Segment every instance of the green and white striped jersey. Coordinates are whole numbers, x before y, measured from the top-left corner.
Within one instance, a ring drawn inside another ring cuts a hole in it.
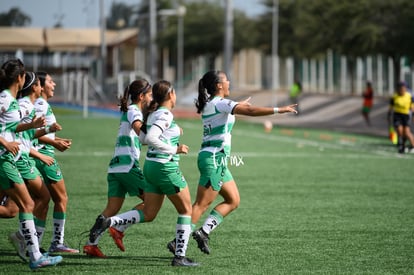
[[[232,113],[234,108],[238,103],[231,100],[222,98],[217,96],[207,103],[204,108],[202,113],[203,131],[203,137],[200,151],[206,151],[214,153],[223,150],[226,155],[230,155],[231,147],[231,132],[235,121],[235,117]]]
[[[39,97],[39,98],[35,100],[34,107],[36,117],[45,117],[46,125],[49,126],[56,122],[56,118],[49,103],[42,97]],[[37,144],[36,149],[41,153],[50,156],[54,157],[54,148],[52,145],[46,144]],[[52,132],[45,135],[45,136],[53,140],[55,139],[55,134],[56,133]]]
[[[16,128],[20,121],[20,115],[19,106],[17,100],[11,95],[10,91],[6,89],[0,93],[0,123],[1,127],[0,134],[5,140],[9,142],[16,141],[20,142],[18,133],[16,133]],[[0,155],[4,155],[7,151],[4,147],[0,145]],[[15,160],[19,158],[21,153],[21,149],[18,155],[14,157]]]
[[[18,99],[19,109],[20,107],[21,122],[24,123],[30,123],[34,117],[35,113],[34,106],[29,97],[27,97],[29,96]],[[33,141],[36,130],[37,129],[30,129],[20,133],[20,139],[21,145],[22,143],[21,149],[23,153],[28,154],[30,153],[30,150],[33,145]]]
[[[171,111],[164,107],[160,107],[148,116],[147,123],[147,134],[151,127],[158,127],[163,131],[159,138],[161,141],[172,146],[178,146],[181,133],[181,130],[174,120]],[[171,160],[177,162],[179,161],[179,154],[173,154],[162,151],[159,149],[152,146],[148,146],[148,152],[147,150],[146,160],[157,161],[155,162],[166,163]]]
[[[128,106],[128,111],[122,113],[115,148],[114,154],[109,164],[108,173],[128,173],[131,169],[136,161],[138,161],[140,157],[141,143],[138,136],[135,131],[132,127],[133,123],[137,121],[143,121],[143,115],[141,111],[137,105],[133,104]]]

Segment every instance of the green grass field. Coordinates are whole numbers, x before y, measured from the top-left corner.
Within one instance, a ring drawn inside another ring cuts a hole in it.
[[[387,139],[304,129],[276,128],[270,133],[264,133],[262,125],[245,123],[239,119],[234,129],[231,170],[241,192],[241,203],[239,209],[225,218],[224,222],[211,234],[210,244],[212,255],[204,255],[197,248],[195,241],[190,239],[187,255],[202,264],[196,268],[178,268],[170,266],[172,256],[165,247],[174,236],[177,213],[167,199],[156,220],[152,223],[136,225],[128,229],[125,240],[126,252],[119,251],[108,234],[101,239],[100,246],[108,259],[91,259],[82,254],[76,255],[64,255],[64,260],[60,265],[39,271],[57,274],[236,274],[414,274],[414,184],[413,166],[414,154],[399,156],[394,148]],[[89,230],[96,217],[105,208],[107,191],[106,176],[107,165],[112,154],[118,125],[118,119],[101,117],[82,119],[76,114],[56,112],[63,129],[59,136],[73,138],[73,146],[69,151],[57,154],[66,181],[69,197],[65,239],[70,246],[81,248],[87,238],[81,233]],[[181,168],[188,182],[194,198],[198,177],[196,159],[201,137],[200,120],[178,120],[185,133],[180,142],[190,146],[191,153],[181,158]],[[28,265],[19,260],[6,236],[17,229],[17,219],[2,219],[0,223],[0,274],[19,274],[30,272]],[[53,203],[51,203],[47,227],[42,247],[48,248],[51,235],[51,220]],[[122,211],[129,210],[139,201],[135,198],[127,198]]]

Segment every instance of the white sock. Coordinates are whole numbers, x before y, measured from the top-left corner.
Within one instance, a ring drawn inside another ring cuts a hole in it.
[[[115,216],[111,217],[111,222],[110,226],[112,226],[116,228],[121,227],[128,227],[132,225],[140,222],[140,215],[139,211],[134,209],[120,214]]]
[[[202,227],[203,231],[208,234],[210,234],[223,220],[223,216],[215,210],[213,209],[205,221]]]
[[[41,247],[41,244],[43,239],[45,228],[46,227],[39,226],[35,226],[38,239],[39,247]]]
[[[52,240],[52,244],[63,244],[64,240],[64,235],[65,219],[58,219],[54,218],[53,221],[53,231]]]
[[[176,229],[176,248],[175,255],[180,256],[185,256],[190,235],[192,230],[191,229],[191,216],[189,216],[179,215],[177,222]]]
[[[42,255],[39,250],[39,246],[34,223],[33,219],[21,219],[19,222],[19,231],[20,233],[23,237],[25,241],[26,245],[31,261],[36,261],[42,257]]]

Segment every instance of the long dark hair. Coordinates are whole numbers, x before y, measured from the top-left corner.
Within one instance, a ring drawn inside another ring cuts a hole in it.
[[[140,80],[135,80],[132,82],[125,88],[123,96],[119,98],[119,104],[121,113],[122,112],[127,112],[128,110],[128,100],[130,96],[132,102],[136,102],[138,98],[141,93],[144,94],[148,91],[151,87],[150,83],[147,80],[143,79],[138,79]]]
[[[48,74],[49,73],[42,71],[38,71],[40,72],[36,72],[36,76],[39,78],[40,82],[40,86],[43,87],[45,86],[46,77]]]
[[[203,77],[199,80],[198,91],[198,99],[195,100],[195,105],[197,109],[197,113],[201,113],[203,110],[207,102],[213,97],[217,94],[217,88],[216,84],[220,82],[220,77],[223,72],[218,70],[213,70],[215,71],[209,71],[203,75]]]
[[[148,117],[150,113],[155,111],[166,99],[168,94],[174,90],[171,83],[169,81],[165,80],[160,80],[153,85],[152,92],[152,100],[144,114],[144,120],[146,124],[146,122]]]
[[[18,93],[17,98],[19,98],[27,96],[31,94],[32,92],[32,86],[37,83],[37,82],[39,79],[34,72],[28,71],[25,76],[25,82],[22,88]]]
[[[1,91],[8,88],[17,80],[18,76],[23,76],[25,73],[25,68],[23,62],[19,59],[12,59],[7,61],[1,66],[0,73],[0,87]]]

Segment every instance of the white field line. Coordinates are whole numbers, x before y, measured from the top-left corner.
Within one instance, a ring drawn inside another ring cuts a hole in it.
[[[364,144],[365,145],[373,146],[368,143],[358,143],[356,144],[352,142],[338,141],[338,143],[326,142],[322,140],[321,141],[309,140],[309,139],[291,136],[279,135],[270,135],[265,133],[255,132],[247,132],[235,129],[233,129],[233,136],[253,137],[260,141],[261,140],[272,140],[270,141],[289,143],[297,144],[301,146],[309,146],[319,148],[320,150],[327,149],[338,149],[342,150],[346,149],[355,152],[359,152],[355,155],[365,155],[368,153],[374,154],[378,156],[390,157],[393,158],[398,157],[403,158],[408,157],[396,153],[396,149],[392,148],[391,152],[389,147],[384,147],[379,145],[376,150],[368,149],[364,148]],[[196,126],[190,123],[181,123],[185,128],[198,129],[198,125]],[[291,155],[297,155],[302,153],[292,153]],[[286,153],[280,154],[274,153],[278,155],[286,155]],[[344,154],[337,154],[340,156],[344,156]],[[325,156],[322,152],[320,156]],[[257,144],[261,144],[258,141]],[[367,156],[362,156],[365,158]]]
[[[395,153],[393,154],[389,153],[381,155],[381,154],[352,153],[342,154],[336,154],[312,153],[290,152],[268,152],[264,153],[252,152],[232,152],[230,157],[257,158],[326,158],[351,159],[393,159],[398,158],[405,159],[409,157]],[[109,159],[112,156],[113,152],[66,152],[57,154],[58,158],[71,157],[104,157]],[[181,155],[181,159],[190,158],[195,158],[198,156],[197,152],[193,152],[186,155]]]
[[[325,149],[332,149],[349,150],[351,153],[343,154],[332,154],[332,151],[328,155],[322,152],[318,153],[285,152],[268,152],[264,153],[252,152],[232,152],[232,156],[236,156],[256,158],[303,158],[307,157],[312,158],[325,158],[323,157],[358,159],[393,158],[391,159],[399,158],[403,159],[408,158],[412,159],[408,154],[402,155],[396,153],[396,148],[391,152],[389,147],[383,147],[379,145],[376,150],[368,149],[364,148],[364,143],[340,142],[336,143],[321,141],[310,140],[303,138],[291,136],[277,135],[271,135],[263,133],[247,132],[235,129],[233,132],[233,138],[239,136],[252,138],[252,137],[259,141],[257,144],[261,144],[259,140],[269,140],[277,142],[290,143],[297,144],[301,146],[309,146],[318,148],[321,152]],[[111,151],[83,152],[71,152],[70,150],[62,153],[60,152],[55,152],[59,157],[70,156],[77,156],[82,157],[86,156],[107,157],[111,157],[113,153],[113,149],[111,147]],[[199,125],[196,126],[190,123],[181,123],[180,126],[191,129],[198,129]],[[182,155],[183,158],[188,157],[197,157],[197,151],[194,151],[186,155]],[[365,143],[367,145],[371,146],[371,144]]]

